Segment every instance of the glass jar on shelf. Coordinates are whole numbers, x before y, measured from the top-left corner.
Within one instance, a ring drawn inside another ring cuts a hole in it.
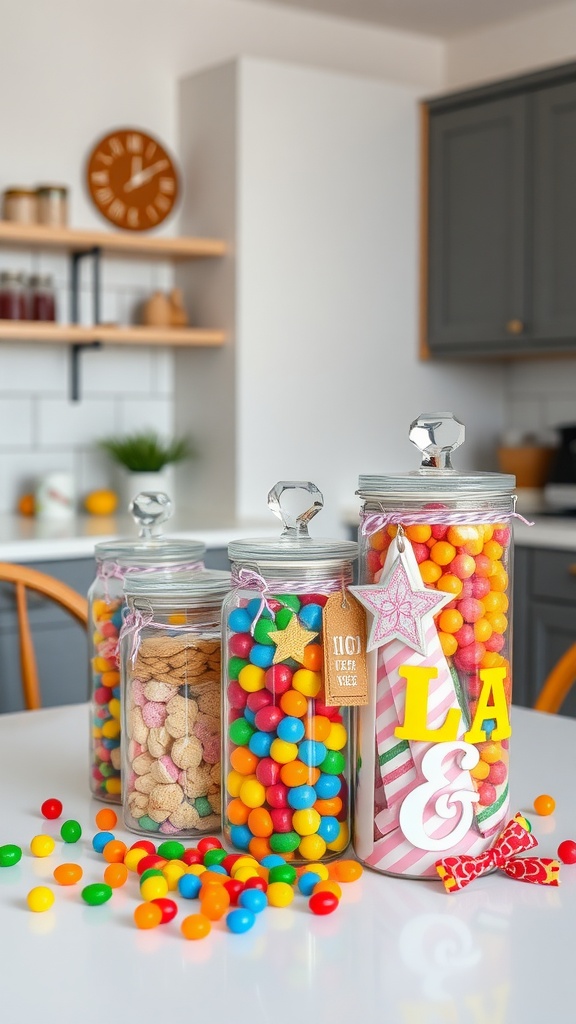
[[[125,577],[125,593],[129,608],[120,637],[123,706],[122,713],[123,811],[125,827],[136,833],[188,838],[221,831],[221,605],[230,587],[230,573],[219,571],[183,573],[168,567],[157,573],[138,572]]]
[[[107,541],[95,545],[96,576],[88,592],[89,610],[91,731],[90,744],[90,788],[96,798],[109,802],[121,803],[121,774],[120,747],[121,723],[119,634],[127,608],[124,587],[125,580],[132,573],[139,571],[150,573],[169,567],[174,574],[196,572],[204,569],[205,544],[195,540],[172,540],[159,534],[161,524],[171,516],[172,504],[167,495],[161,492],[142,492],[132,500],[130,510],[140,530],[138,538]]]
[[[29,290],[29,301],[30,319],[36,321],[54,322],[56,319],[56,301],[52,275],[47,274],[30,275],[28,284]]]
[[[223,643],[226,651],[223,670],[224,776],[225,786],[224,835],[235,849],[248,851],[260,861],[273,852],[297,863],[329,860],[340,855],[349,843],[350,730],[349,713],[353,701],[349,691],[329,689],[325,658],[344,638],[333,633],[333,614],[347,607],[346,588],[352,581],[352,564],[357,555],[357,542],[311,538],[307,524],[323,505],[322,494],[312,482],[278,482],[268,495],[268,506],[281,520],[285,529],[279,538],[234,540],[229,546],[232,590],[223,607]],[[298,513],[288,511],[297,503]]]
[[[38,211],[37,218],[39,223],[53,227],[65,227],[68,222],[68,188],[62,185],[52,184],[40,184],[36,190]]]
[[[363,501],[360,519],[359,586],[351,588],[368,612],[369,704],[358,711],[357,764],[353,844],[357,857],[372,869],[399,876],[437,879],[446,869],[441,858],[483,854],[507,822],[512,659],[511,630],[512,518],[515,514],[514,476],[496,473],[458,471],[452,467],[451,454],[464,441],[464,426],[450,413],[421,414],[410,426],[410,439],[421,452],[421,467],[409,473],[360,476],[358,494]]]
[[[38,217],[38,203],[36,191],[37,190],[25,187],[13,187],[5,190],[3,194],[3,218],[7,221],[22,224],[33,224],[37,223]]]
[[[25,276],[21,273],[3,270],[0,274],[0,319],[7,320],[19,321],[28,319],[28,301]]]

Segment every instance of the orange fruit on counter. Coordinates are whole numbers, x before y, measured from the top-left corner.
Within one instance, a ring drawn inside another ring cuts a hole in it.
[[[17,508],[20,515],[27,516],[33,516],[35,513],[35,499],[33,493],[26,493],[21,496],[18,502]]]
[[[111,490],[105,489],[91,491],[84,499],[84,506],[87,512],[92,515],[110,515],[116,510],[118,503],[118,497],[116,493]]]

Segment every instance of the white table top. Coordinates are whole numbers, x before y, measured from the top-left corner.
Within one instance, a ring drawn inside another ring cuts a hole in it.
[[[173,922],[150,931],[137,931],[131,916],[139,900],[135,875],[102,907],[88,907],[80,898],[81,885],[101,880],[105,863],[91,848],[95,814],[103,805],[90,798],[88,788],[88,710],[82,705],[0,716],[0,843],[18,843],[25,852],[18,866],[0,869],[0,969],[2,980],[2,1019],[17,1024],[37,1019],[46,1024],[154,1019],[173,1024],[199,1019],[230,1024],[342,1024],[356,1021],[392,1024],[540,1024],[574,1018],[574,923],[576,919],[576,866],[562,865],[560,888],[542,887],[511,880],[499,871],[480,878],[463,891],[448,896],[440,883],[397,879],[366,871],[360,881],[346,886],[338,910],[326,918],[312,916],[300,894],[288,909],[267,908],[246,935],[232,935],[220,921],[205,940],[187,942],[180,933],[179,920],[198,906],[177,896],[179,915]],[[572,782],[575,774],[576,720],[513,708],[511,752],[512,812],[526,812],[540,844],[535,853],[554,857],[560,840],[576,837],[576,807]],[[26,892],[39,883],[53,886],[57,900],[46,913],[32,913],[26,906]],[[71,888],[58,887],[51,876],[56,864],[74,861],[84,866],[83,882]],[[47,859],[34,858],[29,851],[30,839],[43,831],[57,838],[56,851]],[[85,834],[77,845],[65,845],[58,836],[62,819],[77,818]],[[555,815],[539,818],[532,810],[533,798],[544,791],[556,797]],[[64,802],[63,818],[52,823],[42,818],[39,805],[51,795]],[[130,844],[137,837],[117,827],[116,834]]]

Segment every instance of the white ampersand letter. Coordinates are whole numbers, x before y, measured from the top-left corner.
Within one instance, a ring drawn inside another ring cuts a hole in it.
[[[418,786],[405,798],[400,809],[399,820],[400,827],[407,840],[417,849],[433,852],[442,852],[453,847],[462,840],[471,827],[473,820],[473,804],[479,800],[479,794],[473,789],[459,789],[446,793],[439,792],[450,784],[442,764],[449,754],[463,753],[458,766],[462,772],[467,772],[476,766],[479,760],[479,751],[472,745],[461,741],[437,743],[422,758],[421,771],[427,781]],[[461,814],[454,828],[445,836],[435,839],[428,834],[424,827],[424,813],[426,807],[436,794],[440,794],[433,809],[438,816],[447,820],[456,817],[460,804]]]

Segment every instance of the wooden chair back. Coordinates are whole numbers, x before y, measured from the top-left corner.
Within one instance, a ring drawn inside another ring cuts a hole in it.
[[[64,609],[87,630],[88,622],[88,600],[66,584],[51,576],[22,565],[0,562],[0,581],[14,584],[19,632],[19,645],[21,664],[22,686],[25,706],[28,711],[42,707],[41,694],[36,659],[28,613],[26,590],[31,590],[53,601]]]
[[[547,677],[541,690],[534,704],[534,709],[549,713],[558,713],[564,701],[576,679],[576,643],[574,643],[559,660]]]

